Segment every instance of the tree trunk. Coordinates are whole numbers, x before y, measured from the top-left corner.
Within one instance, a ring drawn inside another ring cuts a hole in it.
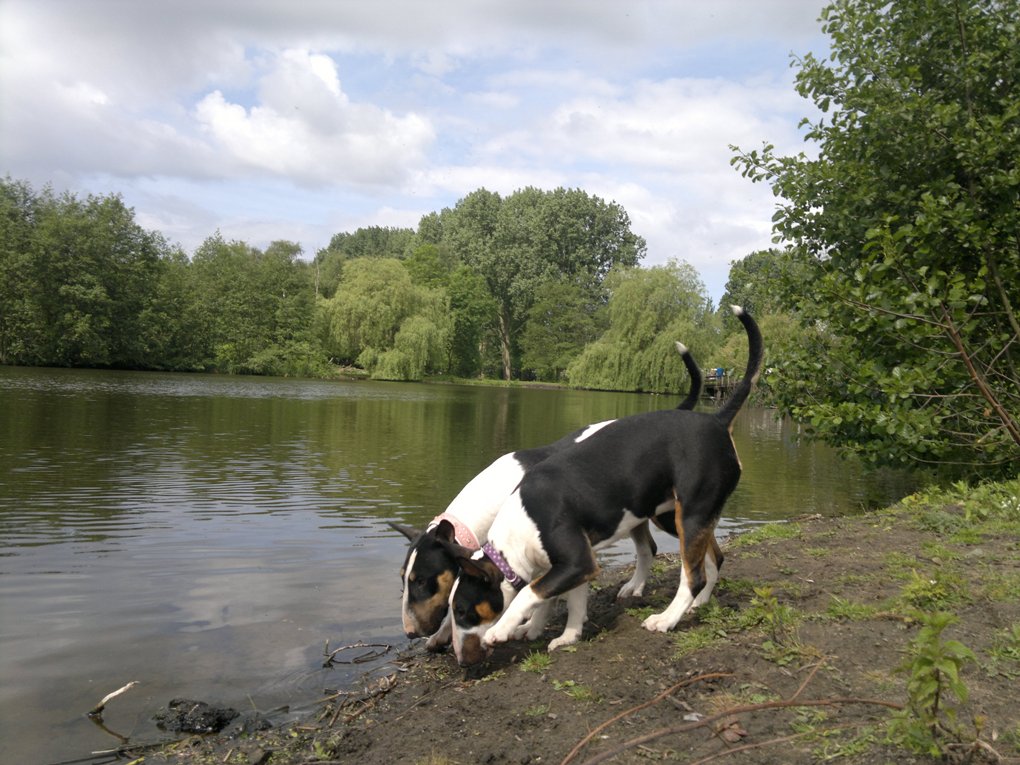
[[[500,310],[499,317],[499,336],[504,378],[507,382],[511,380],[510,325],[510,318],[506,310]]]

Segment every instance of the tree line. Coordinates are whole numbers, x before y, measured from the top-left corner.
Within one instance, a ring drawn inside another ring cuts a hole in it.
[[[653,345],[671,325],[688,336],[708,320],[708,296],[695,271],[682,263],[651,269],[638,268],[646,243],[632,231],[624,208],[579,190],[526,188],[506,197],[479,188],[450,208],[424,216],[417,229],[372,227],[338,234],[309,261],[296,243],[275,241],[263,250],[213,234],[189,256],[157,233],[143,230],[118,195],[78,197],[6,178],[0,184],[0,364],[70,366],[260,374],[330,376],[338,366],[359,368],[379,379],[417,380],[426,375],[552,380],[620,389],[667,391],[682,387],[682,365],[676,364],[672,379],[653,359],[644,365],[625,358],[627,349]],[[600,357],[611,351],[622,359],[620,376],[607,375],[587,347],[595,343]]]
[[[263,250],[213,234],[190,257],[158,234],[141,229],[118,196],[77,198],[6,178],[0,185],[0,363],[329,376],[341,365],[381,379],[417,380],[427,375],[548,380],[589,388],[677,393],[687,383],[672,341],[682,338],[705,368],[742,369],[746,344],[737,324],[713,307],[697,272],[683,261],[642,268],[646,247],[623,208],[577,189],[522,189],[506,196],[478,188],[449,208],[425,215],[415,229],[373,227],[338,234],[308,261],[295,243],[276,241]],[[1020,461],[1020,57],[1016,0],[955,0],[951,3],[836,0],[822,14],[832,56],[795,59],[797,91],[816,105],[819,117],[803,122],[813,155],[779,156],[770,144],[751,150],[733,146],[733,163],[749,180],[768,183],[779,201],[774,219],[776,248],[749,254],[732,265],[722,305],[741,304],[759,318],[768,347],[760,395],[825,440],[877,464],[927,466],[951,476],[1016,475]]]

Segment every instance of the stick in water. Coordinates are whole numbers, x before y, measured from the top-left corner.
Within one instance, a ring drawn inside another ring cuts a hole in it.
[[[99,716],[103,711],[107,702],[131,689],[133,687],[138,684],[138,681],[132,681],[119,689],[110,693],[101,699],[101,700],[92,710],[88,712],[88,716]]]

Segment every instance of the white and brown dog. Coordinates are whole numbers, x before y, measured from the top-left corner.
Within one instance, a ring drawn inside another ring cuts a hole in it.
[[[403,583],[402,604],[402,624],[407,637],[430,636],[425,647],[436,651],[450,641],[451,633],[448,606],[449,596],[459,569],[457,559],[478,549],[487,541],[489,529],[504,502],[518,486],[526,473],[548,457],[573,447],[615,421],[611,420],[590,425],[546,446],[516,451],[502,456],[467,483],[442,514],[433,519],[424,531],[394,523],[389,524],[411,541],[400,575]],[[641,596],[655,553],[655,544],[645,522],[629,530],[637,550],[637,564],[633,578],[621,588],[618,597]],[[702,382],[701,372],[686,346],[676,343],[691,381],[690,392],[677,408],[683,410],[693,409],[699,399]],[[540,632],[544,611],[528,624],[531,633]],[[659,526],[675,536],[676,532],[669,518]]]
[[[748,397],[759,372],[764,350],[758,325],[742,308],[732,307],[749,337],[749,357],[745,374],[723,406],[713,413],[678,410],[657,411],[617,419],[569,448],[550,455],[529,469],[495,516],[484,549],[461,559],[462,570],[451,591],[452,635],[457,661],[468,667],[487,657],[493,646],[530,632],[528,620],[557,596],[568,595],[567,629],[550,647],[578,640],[583,623],[589,582],[599,571],[594,551],[617,540],[665,512],[672,516],[679,537],[682,572],[677,594],[664,612],[647,617],[643,624],[648,630],[665,632],[673,628],[690,609],[707,601],[716,583],[722,558],[713,533],[725,502],[739,481],[741,468],[731,433],[733,419]]]

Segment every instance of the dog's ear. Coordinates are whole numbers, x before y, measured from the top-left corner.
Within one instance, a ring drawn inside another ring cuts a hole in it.
[[[423,532],[414,528],[393,522],[387,523],[390,527],[404,535],[409,541],[415,541]]]
[[[455,542],[455,529],[452,523],[443,518],[435,528],[435,532],[437,539],[447,542]]]
[[[498,589],[504,577],[502,573],[495,564],[487,558],[473,558],[469,556],[458,557],[458,562],[462,570],[470,576],[482,579],[491,589]]]

